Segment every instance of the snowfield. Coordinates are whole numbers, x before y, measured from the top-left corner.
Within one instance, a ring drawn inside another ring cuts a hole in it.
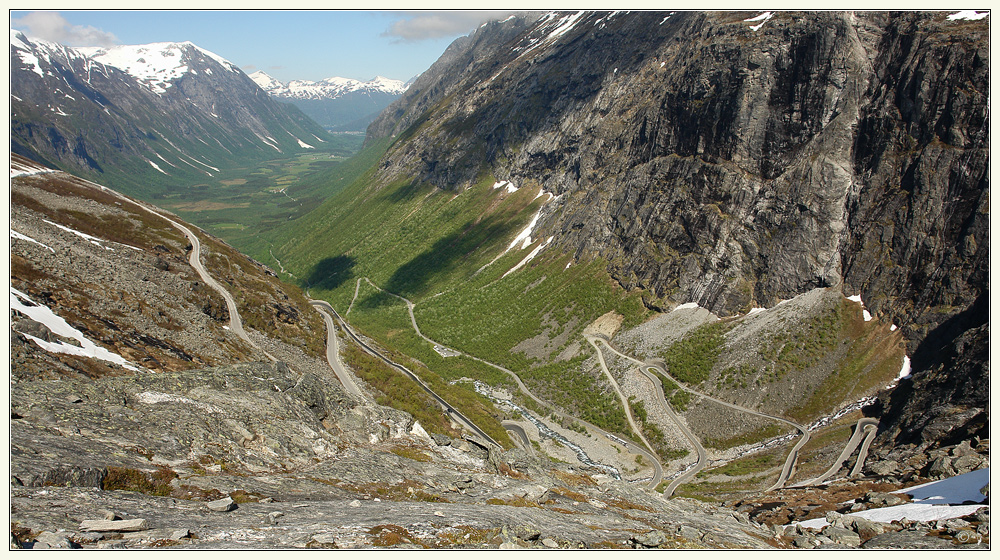
[[[862,511],[850,515],[885,523],[906,519],[913,521],[933,521],[960,517],[974,513],[985,504],[980,503],[987,499],[980,491],[989,481],[989,467],[965,474],[896,491],[895,493],[912,495],[913,499],[911,503]],[[796,523],[801,526],[819,529],[829,524],[824,518]]]

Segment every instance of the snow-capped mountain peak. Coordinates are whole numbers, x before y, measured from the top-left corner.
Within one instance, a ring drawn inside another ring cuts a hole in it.
[[[349,93],[359,91],[378,92],[399,95],[408,87],[401,81],[378,76],[368,82],[342,77],[331,77],[320,81],[298,80],[293,80],[285,84],[262,72],[255,72],[250,77],[265,91],[276,98],[295,99],[335,99]]]
[[[10,29],[10,42],[12,53],[16,52],[20,60],[35,73],[44,78],[46,74],[51,74],[52,58],[68,64],[77,59],[87,59],[86,55],[79,50],[48,41],[36,38],[29,38],[23,33],[14,29]],[[44,66],[41,61],[46,62]]]
[[[95,61],[116,67],[129,73],[156,93],[164,93],[173,81],[187,74],[196,74],[199,68],[208,74],[212,73],[211,65],[205,66],[206,58],[212,60],[224,69],[233,72],[240,72],[237,66],[220,56],[197,46],[188,41],[183,42],[169,42],[140,45],[121,45],[107,48],[97,47],[82,47],[77,49]]]
[[[249,77],[263,89],[267,91],[274,88],[279,88],[283,86],[283,84],[263,71],[257,71],[249,74]]]

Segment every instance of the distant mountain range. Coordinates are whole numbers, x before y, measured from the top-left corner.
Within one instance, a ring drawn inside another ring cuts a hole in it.
[[[292,106],[275,102],[235,65],[189,42],[98,48],[73,48],[29,37],[11,29],[11,151],[90,179],[110,182],[135,195],[149,195],[176,185],[191,185],[230,169],[282,155],[311,150],[330,140],[325,130]]]
[[[331,131],[364,131],[378,113],[405,92],[410,83],[378,76],[367,82],[346,78],[332,77],[319,81],[293,80],[285,84],[261,71],[249,75],[255,82],[275,99],[295,106],[312,119]]]

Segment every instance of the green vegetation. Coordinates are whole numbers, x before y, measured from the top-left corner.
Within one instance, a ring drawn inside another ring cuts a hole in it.
[[[724,335],[729,329],[731,325],[721,321],[698,326],[668,348],[664,358],[671,376],[688,385],[698,385],[707,379],[722,349],[724,342]]]
[[[716,475],[723,475],[736,477],[757,474],[763,471],[779,466],[784,462],[787,449],[778,448],[749,455],[729,462],[723,465],[701,471],[697,474],[696,478],[706,478]]]
[[[452,429],[439,405],[412,380],[389,366],[379,359],[366,353],[355,345],[349,344],[342,347],[342,355],[346,364],[360,377],[377,391],[376,402],[381,405],[390,406],[409,413],[429,432],[444,433],[456,438],[459,434]]]
[[[719,385],[725,387],[746,389],[748,384],[748,380],[759,370],[749,363],[745,362],[737,366],[726,367],[719,375]]]
[[[370,169],[310,214],[242,247],[261,260],[272,260],[272,252],[312,295],[326,300],[344,314],[351,305],[357,280],[366,277],[385,290],[416,301],[415,315],[424,334],[447,346],[514,370],[539,394],[584,419],[611,430],[628,433],[624,415],[613,394],[595,380],[579,381],[580,360],[550,363],[510,351],[517,344],[557,325],[550,338],[562,334],[566,342],[551,352],[552,358],[577,338],[586,324],[614,308],[626,316],[628,324],[635,325],[647,314],[638,293],[627,294],[607,277],[604,263],[570,264],[569,257],[550,247],[514,275],[502,276],[538,244],[501,255],[511,240],[528,222],[546,198],[538,196],[539,186],[530,184],[513,193],[491,189],[495,178],[487,176],[467,190],[455,192],[401,180],[383,184]],[[414,358],[442,380],[453,381],[466,377],[512,388],[510,377],[496,369],[465,357],[443,358],[413,331],[404,303],[363,283],[347,320],[385,347]],[[354,159],[381,155],[375,146]]]
[[[703,443],[706,447],[723,450],[738,446],[765,440],[776,436],[791,429],[787,425],[769,424],[751,432],[735,434],[729,437],[711,438],[713,437],[704,438]]]
[[[379,391],[376,401],[380,404],[408,412],[430,432],[444,433],[454,437],[460,435],[454,431],[437,402],[414,381],[377,358],[368,354],[353,344],[347,344],[342,351],[345,360],[359,376]],[[500,444],[508,448],[513,445],[504,429],[492,414],[494,410],[490,402],[470,389],[456,384],[450,384],[421,364],[401,354],[393,353],[390,358],[399,363],[403,363],[437,394],[467,417]]]
[[[600,384],[598,380],[583,371],[583,363],[588,355],[580,355],[568,361],[555,363],[529,370],[522,375],[525,382],[540,392],[546,398],[550,398],[560,405],[569,413],[613,433],[630,434],[630,426],[614,391]]]
[[[662,385],[665,397],[671,406],[675,411],[682,412],[686,411],[692,398],[692,394],[683,389],[676,383],[662,374],[659,370],[651,370],[660,381]]]
[[[898,334],[890,334],[887,327],[875,321],[864,322],[862,318],[846,309],[852,303],[843,301],[840,308],[842,336],[850,341],[850,345],[833,370],[802,404],[788,411],[788,416],[803,422],[829,412],[840,403],[858,399],[862,395],[889,383],[899,372],[905,353]]]
[[[429,462],[432,460],[429,455],[413,448],[396,446],[390,449],[393,454],[419,462]]]
[[[380,153],[376,148],[349,159],[330,152],[300,154],[293,157],[253,163],[253,167],[227,170],[214,177],[160,194],[152,201],[159,206],[166,208],[241,247],[256,245],[264,262],[275,263],[267,252],[268,246],[261,236],[265,232],[285,224],[306,214],[353,181],[359,174],[372,165]]]
[[[653,447],[653,451],[662,459],[667,461],[688,455],[689,451],[682,449],[677,449],[669,447],[664,434],[657,425],[648,421],[648,414],[643,403],[637,400],[633,397],[629,397],[629,404],[634,418],[639,421],[643,434]]]
[[[763,381],[768,382],[781,381],[790,371],[800,371],[816,365],[823,357],[836,348],[839,343],[847,334],[845,328],[852,314],[849,301],[843,301],[832,308],[813,317],[806,324],[790,333],[773,334],[762,346],[760,352],[761,359],[767,364],[763,372]]]
[[[719,502],[740,495],[753,492],[759,492],[769,481],[768,477],[760,476],[722,482],[709,482],[703,481],[683,484],[677,487],[674,494],[676,496],[685,497],[711,503]],[[664,489],[667,483],[663,483]]]
[[[171,496],[171,489],[170,482],[179,475],[168,467],[161,467],[151,474],[137,469],[111,466],[107,468],[108,473],[102,482],[102,489],[107,491],[114,490],[132,491],[155,496]]]

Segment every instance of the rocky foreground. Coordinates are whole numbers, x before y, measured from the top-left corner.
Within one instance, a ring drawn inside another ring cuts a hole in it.
[[[717,505],[682,498],[668,499],[646,488],[520,450],[487,450],[473,441],[426,433],[408,414],[375,405],[350,402],[337,387],[297,373],[282,364],[258,363],[179,373],[124,375],[97,380],[20,382],[16,385],[12,422],[11,548],[30,548],[478,548],[949,548],[988,547],[988,506],[950,521],[885,523],[856,518],[866,509],[909,499],[888,490],[957,472],[954,467],[987,466],[988,441],[925,453],[926,463],[899,464],[887,458],[874,463],[887,472],[817,488],[784,490]],[[791,521],[825,517],[831,524],[821,528],[786,526]],[[859,505],[843,504],[856,497]]]

